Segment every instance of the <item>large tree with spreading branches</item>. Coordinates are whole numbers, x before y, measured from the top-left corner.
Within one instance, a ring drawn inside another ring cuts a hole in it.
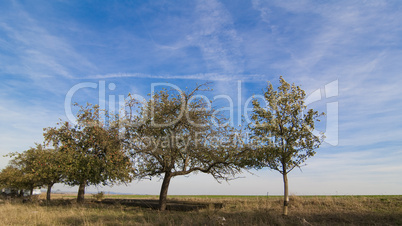
[[[133,98],[127,103],[127,109],[130,113],[122,120],[125,130],[125,146],[130,152],[133,159],[136,179],[155,177],[163,178],[159,199],[159,208],[162,212],[166,208],[168,189],[171,179],[177,176],[200,172],[211,174],[218,181],[234,178],[235,174],[240,172],[240,168],[234,164],[238,151],[234,138],[234,130],[228,126],[228,122],[222,112],[217,111],[206,97],[197,93],[208,90],[205,84],[197,86],[194,90],[187,92],[175,89],[165,89],[152,93],[149,101],[141,102]]]

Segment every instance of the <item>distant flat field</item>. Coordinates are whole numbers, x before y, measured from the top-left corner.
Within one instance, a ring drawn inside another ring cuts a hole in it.
[[[257,198],[267,198],[267,196],[251,195],[168,195],[168,198],[201,198],[199,199],[206,198],[212,199],[216,198],[218,199],[225,198],[252,198],[250,199]],[[153,198],[157,199],[160,197],[157,195],[130,195],[110,194],[105,194],[104,197],[107,198],[118,198],[135,199],[140,198],[138,199],[144,198],[149,199],[153,199]],[[73,198],[76,197],[76,194],[53,194],[57,197]],[[282,196],[268,196],[268,198],[280,197]],[[87,197],[90,197],[95,194],[86,194]]]
[[[250,199],[263,198],[261,199],[268,198],[280,198],[284,196],[278,195],[268,195],[270,196],[264,195],[168,195],[168,198],[198,198],[202,199],[205,198],[210,199],[239,198]],[[374,198],[376,197],[380,198],[391,197],[402,197],[402,195],[303,195],[298,197],[308,198],[331,197],[342,197],[340,198],[355,197],[357,198],[362,197],[370,197]],[[160,197],[157,195],[133,195],[111,194],[105,194],[104,196],[105,198],[134,199],[139,199],[143,198],[150,199],[157,199]],[[56,197],[75,198],[77,194],[52,194]],[[96,194],[86,194],[86,197],[90,197]]]

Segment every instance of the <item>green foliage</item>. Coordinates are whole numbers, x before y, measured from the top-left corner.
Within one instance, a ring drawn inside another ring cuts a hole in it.
[[[134,163],[135,177],[140,179],[144,178],[159,177],[163,178],[160,196],[159,208],[163,211],[166,207],[166,201],[170,179],[176,176],[199,172],[208,173],[218,180],[226,180],[240,171],[240,167],[234,164],[238,151],[236,144],[232,142],[234,129],[227,126],[227,120],[212,107],[210,102],[196,94],[201,90],[202,85],[188,93],[182,92],[178,94],[171,90],[162,90],[151,95],[151,99],[145,103],[140,103],[132,98],[127,107],[131,113],[137,111],[137,115],[131,114],[123,120],[125,131],[125,147],[131,154]]]
[[[13,158],[9,163],[8,167],[1,172],[8,179],[4,180],[7,181],[6,184],[9,188],[21,189],[25,189],[32,190],[33,188],[43,186],[42,182],[41,177],[36,171],[37,167],[37,163],[36,158],[37,160],[38,153],[36,148],[31,148],[21,153],[10,153],[9,156]],[[39,145],[37,146],[40,148],[42,147]]]
[[[28,189],[30,190],[36,187],[50,186],[60,181],[64,174],[63,160],[61,154],[53,149],[46,149],[41,145],[37,143],[36,147],[27,150],[21,153],[10,153],[9,156],[13,158],[8,165],[0,174],[0,180],[3,187],[18,189]]]
[[[239,172],[240,168],[232,164],[238,151],[232,143],[234,130],[223,123],[228,121],[214,109],[209,101],[197,97],[197,92],[205,89],[200,89],[205,85],[201,85],[192,91],[179,93],[173,90],[162,90],[152,94],[151,99],[145,103],[140,103],[133,99],[127,104],[131,112],[137,111],[138,115],[131,114],[124,120],[125,126],[125,146],[130,152],[135,164],[135,174],[136,178],[162,177],[167,174],[171,176],[185,175],[195,172],[209,173],[217,179],[225,179]],[[226,144],[218,143],[224,140]]]
[[[52,185],[59,182],[63,179],[64,175],[64,155],[60,152],[55,149],[45,149],[42,145],[38,144],[36,148],[32,148],[23,153],[23,154],[27,156],[31,159],[32,163],[31,170],[39,179],[41,186],[46,185]]]
[[[131,180],[132,167],[128,157],[120,147],[119,130],[117,126],[112,122],[108,125],[102,124],[101,111],[97,105],[93,106],[89,104],[85,107],[81,107],[77,114],[77,125],[72,125],[68,122],[61,121],[57,127],[46,128],[44,135],[46,142],[53,145],[64,157],[64,172],[66,176],[64,183],[71,185],[79,185],[83,183],[87,185],[96,185],[100,184],[105,185],[112,183],[126,182]]]
[[[264,95],[267,106],[264,108],[257,100],[253,101],[253,105],[252,124],[249,125],[254,139],[258,139],[259,146],[255,148],[253,153],[254,161],[248,163],[256,168],[267,167],[276,170],[285,175],[296,167],[300,167],[308,158],[314,156],[315,152],[314,150],[318,148],[322,142],[323,136],[320,137],[313,134],[315,123],[322,114],[310,109],[306,112],[307,107],[305,106],[304,101],[306,94],[299,86],[291,85],[281,77],[280,82],[281,84],[276,91],[270,83]]]
[[[3,188],[7,188],[19,190],[19,189],[27,187],[26,186],[24,182],[23,184],[23,175],[22,171],[14,166],[10,165],[9,165],[0,172],[0,187]]]

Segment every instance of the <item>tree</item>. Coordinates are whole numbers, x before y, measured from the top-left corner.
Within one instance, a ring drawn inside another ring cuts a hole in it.
[[[8,166],[2,173],[1,180],[4,181],[8,188],[12,188],[20,190],[23,189],[29,189],[31,196],[34,188],[39,187],[47,186],[48,189],[47,194],[47,200],[50,200],[51,187],[62,179],[63,173],[62,161],[60,153],[52,149],[46,149],[38,143],[35,148],[31,148],[21,153],[11,153],[7,156],[13,157]]]
[[[15,152],[7,155],[14,158],[9,161],[9,167],[6,168],[8,185],[10,188],[14,188],[20,190],[26,189],[30,191],[30,195],[32,195],[34,188],[42,186],[42,182],[39,174],[35,171],[36,167],[37,153],[35,148],[31,148],[21,153]]]
[[[284,187],[284,203],[283,214],[287,216],[289,199],[288,192],[288,181],[287,176],[290,171],[297,167],[301,167],[304,162],[310,157],[314,156],[315,152],[314,150],[318,148],[322,142],[324,136],[319,137],[313,134],[315,123],[322,114],[310,109],[306,112],[304,112],[307,108],[304,102],[306,94],[299,86],[291,85],[285,81],[281,76],[280,79],[280,85],[277,91],[273,89],[272,84],[269,84],[264,96],[267,105],[264,109],[257,100],[253,100],[253,113],[251,118],[253,123],[249,124],[254,139],[259,139],[259,145],[256,150],[257,155],[253,155],[254,161],[253,165],[257,168],[268,167],[279,172],[283,175]]]
[[[163,178],[159,199],[159,210],[164,211],[166,207],[168,189],[171,179],[177,176],[200,172],[211,174],[217,181],[231,179],[236,173],[240,172],[240,168],[233,163],[238,152],[233,141],[233,130],[224,123],[225,119],[222,114],[212,108],[211,103],[200,95],[196,95],[198,91],[204,91],[208,89],[202,89],[203,85],[199,85],[191,92],[178,92],[174,90],[163,90],[151,94],[150,100],[145,103],[140,103],[133,98],[126,104],[131,113],[123,120],[125,129],[125,147],[130,151],[134,163],[135,175],[137,179],[156,177]],[[138,114],[134,115],[135,110]]]
[[[31,155],[31,160],[32,158],[33,165],[31,170],[35,173],[38,178],[39,184],[43,187],[47,187],[47,193],[46,198],[49,202],[51,198],[51,190],[54,184],[61,182],[65,176],[65,166],[64,168],[65,157],[64,153],[61,152],[56,149],[48,149],[39,144],[37,144],[36,148],[32,148],[27,151],[24,155]]]
[[[77,121],[75,125],[72,125],[68,122],[61,121],[57,127],[46,128],[44,135],[46,142],[53,145],[58,151],[62,152],[65,158],[65,174],[66,176],[65,183],[72,186],[79,185],[77,198],[77,202],[81,203],[84,201],[85,187],[89,185],[96,185],[100,184],[105,185],[123,182],[127,182],[131,180],[132,166],[129,158],[120,146],[119,133],[119,128],[112,122],[108,124],[102,123],[101,111],[97,105],[87,104],[86,108],[81,106],[77,114]]]
[[[13,190],[11,191],[15,191],[15,195],[17,195],[19,191],[25,188],[25,184],[21,182],[23,182],[23,175],[21,170],[9,164],[0,173],[0,187],[3,188],[7,188]],[[19,194],[22,195],[22,192]]]

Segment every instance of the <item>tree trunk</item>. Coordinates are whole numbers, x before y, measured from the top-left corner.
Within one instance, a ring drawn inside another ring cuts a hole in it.
[[[77,197],[77,203],[82,203],[84,202],[85,190],[86,183],[85,181],[80,183]]]
[[[51,199],[51,191],[53,184],[54,183],[50,183],[49,185],[48,183],[46,198],[47,201],[50,201]]]
[[[30,189],[30,196],[34,195],[33,194],[33,192],[34,188],[32,186]]]
[[[289,201],[288,186],[288,182],[287,173],[283,173],[284,190],[284,202],[283,211],[283,215],[286,216],[288,215],[288,207]]]
[[[171,178],[170,172],[168,173],[166,172],[164,177],[160,193],[159,202],[159,210],[162,211],[166,210],[167,199],[168,189]]]

